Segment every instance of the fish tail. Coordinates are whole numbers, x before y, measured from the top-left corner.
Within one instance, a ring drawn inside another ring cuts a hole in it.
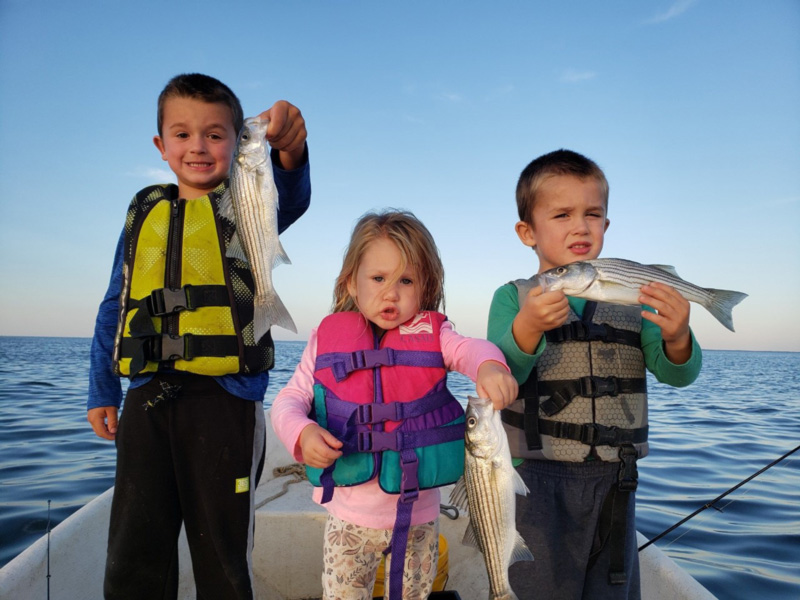
[[[254,303],[254,335],[257,343],[267,332],[273,326],[279,326],[296,334],[297,330],[292,318],[279,296],[276,293],[266,297],[257,297]]]
[[[735,291],[715,289],[711,288],[706,290],[711,296],[709,303],[704,305],[711,314],[730,331],[734,331],[732,316],[732,309],[749,295]]]

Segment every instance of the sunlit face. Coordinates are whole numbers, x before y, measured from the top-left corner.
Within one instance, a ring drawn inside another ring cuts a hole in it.
[[[419,312],[420,304],[420,289],[416,270],[410,265],[402,268],[402,256],[396,244],[387,238],[378,238],[369,243],[366,247],[357,270],[348,283],[348,291],[364,316],[382,330],[391,330],[406,322]]]
[[[535,248],[540,263],[539,272],[555,267],[581,260],[590,260],[598,257],[603,247],[604,234],[609,225],[603,193],[600,184],[593,178],[582,179],[569,175],[556,175],[544,180],[538,190],[532,216],[533,226],[523,221],[518,222],[516,226],[517,234],[525,245]]]
[[[201,197],[216,188],[228,175],[237,137],[230,108],[221,103],[210,103],[195,99],[182,97],[173,97],[166,100],[163,111],[162,135],[154,137],[154,143],[177,177],[180,197],[190,199]]]

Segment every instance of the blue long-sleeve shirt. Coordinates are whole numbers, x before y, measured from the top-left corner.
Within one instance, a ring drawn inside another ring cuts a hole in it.
[[[108,406],[120,407],[122,400],[122,387],[120,377],[113,372],[113,349],[117,326],[121,290],[124,247],[124,228],[116,248],[110,281],[105,295],[99,307],[90,353],[89,390],[87,409]],[[308,208],[311,194],[310,169],[308,159],[302,166],[290,171],[282,170],[273,153],[273,169],[280,200],[278,216],[278,226],[280,234],[297,220]],[[244,399],[259,401],[263,399],[269,380],[269,372],[246,375],[240,374],[213,377],[228,392]],[[132,377],[129,387],[137,387],[152,379],[153,374],[143,374]]]

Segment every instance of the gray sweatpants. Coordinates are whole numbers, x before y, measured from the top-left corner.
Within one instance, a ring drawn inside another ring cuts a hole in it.
[[[511,566],[509,572],[511,587],[520,599],[551,600],[640,600],[639,568],[635,524],[635,494],[631,493],[628,505],[625,540],[625,566],[627,584],[610,586],[608,578],[610,563],[609,544],[601,543],[598,528],[600,512],[609,490],[617,483],[619,463],[592,462],[578,463],[527,460],[517,469],[531,492],[527,497],[517,496],[517,527],[533,554],[534,561],[519,562]],[[590,566],[590,556],[597,554],[596,560]]]

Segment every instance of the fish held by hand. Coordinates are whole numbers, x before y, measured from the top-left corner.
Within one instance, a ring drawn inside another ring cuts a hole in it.
[[[291,263],[279,240],[277,212],[279,200],[266,140],[266,131],[270,120],[252,117],[245,120],[239,135],[230,170],[230,193],[225,195],[221,203],[220,215],[236,223],[236,232],[228,247],[227,256],[244,260],[250,265],[255,285],[253,331],[256,343],[274,324],[296,333],[297,329],[292,318],[274,288],[272,277],[272,269],[280,263]]]
[[[672,266],[658,265],[645,265],[630,260],[611,258],[603,258],[576,262],[547,270],[533,277],[544,291],[562,290],[566,295],[598,301],[627,305],[639,305],[640,287],[653,282],[659,282],[675,288],[685,299],[699,304],[705,308],[730,331],[734,331],[732,316],[732,309],[745,298],[747,294],[735,291],[700,287],[681,278]]]
[[[491,400],[469,397],[466,413],[465,452],[465,466],[464,475],[455,486],[450,496],[450,502],[469,511],[469,521],[463,543],[477,547],[483,554],[489,578],[490,590],[490,600],[516,600],[516,596],[510,586],[508,578],[508,569],[511,564],[524,560],[533,560],[533,556],[516,528],[515,514],[516,504],[516,494],[527,495],[528,490],[522,479],[513,466],[506,433],[502,425],[500,412],[494,409]]]

